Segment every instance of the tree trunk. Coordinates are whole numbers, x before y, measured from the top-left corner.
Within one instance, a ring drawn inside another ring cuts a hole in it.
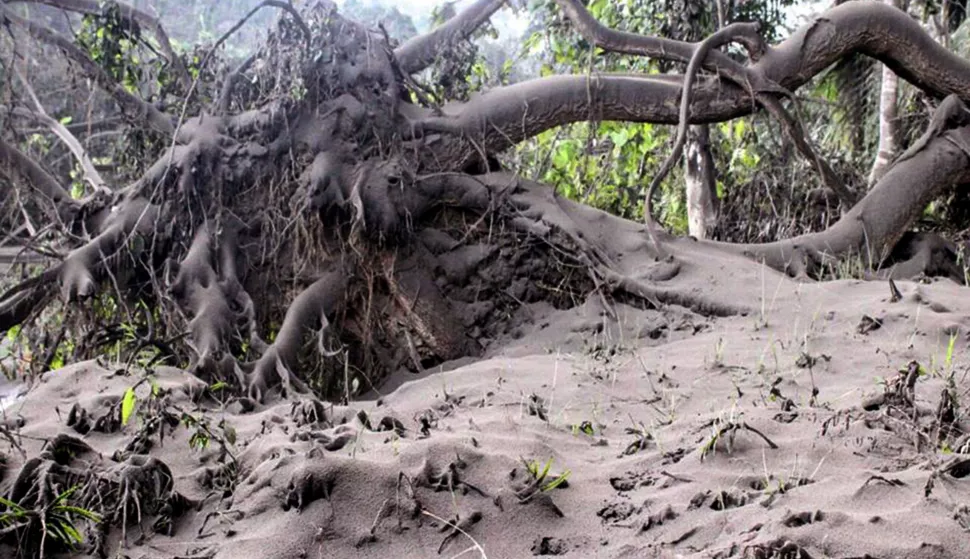
[[[710,150],[710,137],[708,125],[689,126],[685,154],[685,176],[689,235],[699,239],[706,239],[710,230],[715,226],[717,215],[717,200],[714,163]],[[722,0],[715,2],[718,30],[726,25],[726,16]]]
[[[685,161],[685,176],[689,235],[699,239],[708,238],[708,232],[715,226],[717,218],[717,199],[714,164],[710,150],[710,137],[708,125],[690,126]]]
[[[879,137],[878,152],[869,176],[869,183],[870,187],[878,182],[888,168],[898,151],[897,121],[898,115],[897,101],[898,95],[898,76],[888,67],[883,64],[882,69],[879,115]],[[885,0],[885,3],[898,7],[898,0]]]

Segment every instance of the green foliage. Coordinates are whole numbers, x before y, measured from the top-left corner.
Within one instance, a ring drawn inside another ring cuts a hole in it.
[[[122,425],[127,425],[128,422],[135,408],[136,400],[135,392],[133,387],[129,387],[123,396],[121,410],[121,419]]]
[[[71,549],[85,540],[76,524],[83,519],[96,524],[101,522],[101,516],[87,509],[70,504],[69,499],[81,486],[75,485],[60,494],[42,510],[28,509],[8,499],[0,497],[0,526],[5,531],[18,532],[23,531],[27,541],[49,540]]]
[[[441,104],[447,101],[466,101],[472,92],[479,91],[487,84],[492,83],[496,80],[501,80],[501,76],[492,76],[482,57],[481,49],[474,41],[486,37],[497,38],[497,31],[491,22],[486,22],[473,33],[469,40],[460,42],[438,56],[430,69],[429,86],[433,100]],[[454,5],[444,4],[433,9],[431,16],[433,27],[442,24],[454,15]]]
[[[131,93],[136,93],[143,80],[142,62],[136,52],[136,47],[141,40],[141,31],[137,24],[129,25],[122,17],[119,5],[115,2],[107,2],[103,4],[101,13],[96,15],[85,15],[76,39],[78,45],[87,52],[91,59],[100,66],[112,79],[121,84]]]
[[[514,164],[519,172],[534,179],[552,184],[562,195],[629,219],[641,219],[643,190],[669,153],[672,128],[647,124],[593,121],[589,123],[579,123],[546,132],[519,145]],[[606,72],[652,74],[674,70],[672,64],[639,57],[620,55],[595,49],[574,31],[553,0],[533,0],[530,5],[533,32],[522,44],[523,57],[541,58],[540,74]],[[586,6],[593,17],[606,26],[630,32],[690,41],[699,40],[718,28],[715,3],[698,0],[629,0],[617,2],[593,0]],[[752,180],[761,161],[761,155],[752,142],[752,119],[738,119],[712,129],[712,149],[718,159],[716,168],[726,169],[732,183],[743,185]],[[726,0],[724,4],[728,22],[755,19],[763,22],[764,35],[768,41],[776,40],[784,16],[784,8],[793,4],[795,0],[765,0],[749,2]],[[659,208],[661,219],[677,233],[687,230],[686,202],[682,188],[668,186],[663,193]],[[683,169],[675,167],[666,185],[682,184]],[[723,194],[726,183],[718,182],[718,194]]]
[[[557,476],[549,476],[554,459],[550,458],[544,465],[535,460],[529,460],[521,459],[528,473],[533,480],[536,487],[543,492],[550,491],[564,484],[567,480],[571,472],[567,470]]]

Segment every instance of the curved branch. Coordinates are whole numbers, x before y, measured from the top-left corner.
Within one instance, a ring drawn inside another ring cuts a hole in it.
[[[24,112],[38,123],[46,125],[68,148],[74,156],[81,168],[85,178],[96,191],[106,188],[105,182],[100,175],[77,138],[58,120],[52,118],[48,115],[29,82],[19,69],[14,68],[16,75],[33,103],[35,112],[22,110],[15,108],[14,113],[24,117]]]
[[[665,255],[656,233],[659,226],[653,216],[652,201],[659,186],[673,167],[679,162],[685,145],[690,115],[690,100],[694,79],[701,63],[712,50],[746,36],[753,35],[757,36],[759,25],[755,23],[734,23],[719,30],[702,41],[694,51],[685,73],[678,116],[679,124],[672,151],[652,180],[644,198],[644,219],[648,234],[658,254]]]
[[[394,56],[404,74],[413,74],[419,72],[432,64],[439,54],[457,42],[468,38],[492,16],[504,4],[506,0],[479,0],[467,8],[427,34],[413,37],[394,50]]]
[[[767,266],[798,276],[808,276],[828,260],[851,254],[859,255],[870,269],[876,269],[886,258],[901,236],[919,217],[928,203],[948,188],[970,180],[970,126],[963,126],[945,132],[929,141],[921,150],[890,168],[868,194],[836,223],[824,231],[766,244],[740,245],[703,241],[727,250],[764,261]]]
[[[464,136],[466,142],[452,142],[450,149],[475,151],[468,143],[474,141],[479,147],[493,152],[502,150],[553,127],[591,119],[674,124],[678,122],[678,106],[683,80],[683,76],[575,75],[540,78],[492,90],[466,103],[443,107],[444,116],[428,116],[415,124],[418,132],[442,132]],[[970,102],[970,62],[944,49],[904,12],[881,3],[850,2],[830,9],[777,46],[768,49],[757,63],[747,68],[753,76],[763,78],[765,87],[776,84],[785,90],[794,91],[840,58],[858,51],[884,62],[900,76],[933,95],[955,94]],[[757,105],[753,95],[762,91],[762,85],[754,84],[754,91],[748,91],[732,80],[724,81],[716,77],[698,86],[692,94],[690,124],[721,122],[752,113]]]
[[[191,82],[191,77],[179,56],[175,53],[167,34],[159,21],[146,12],[122,2],[116,2],[119,8],[119,15],[130,27],[134,23],[151,29],[170,64],[174,66],[176,74],[183,87],[188,88]],[[4,3],[38,3],[77,13],[92,15],[98,15],[103,12],[100,3],[94,0],[4,0]]]
[[[294,7],[288,3],[280,0],[265,0],[253,8],[231,28],[219,38],[210,51],[210,53],[217,49],[233,34],[239,29],[253,16],[260,10],[265,7],[274,7],[286,11],[293,17],[303,33],[306,43],[307,48],[309,49],[312,36],[312,32]]]
[[[556,3],[581,35],[590,42],[608,51],[686,63],[690,62],[699,45],[692,43],[665,38],[648,36],[616,30],[605,26],[595,19],[578,0],[556,0]],[[731,72],[743,78],[743,66],[719,51],[712,51],[702,58],[703,66],[710,70],[718,72]]]
[[[174,133],[173,119],[150,104],[132,95],[115,81],[82,50],[70,40],[59,33],[39,23],[22,18],[11,11],[6,4],[0,4],[0,13],[6,20],[24,29],[35,39],[58,47],[70,59],[80,65],[85,74],[112,96],[124,112],[131,116],[146,120],[152,128],[168,136]]]
[[[47,306],[53,299],[56,294],[56,280],[59,273],[59,267],[54,267],[13,287],[0,296],[0,332],[5,332],[11,328],[23,323]]]

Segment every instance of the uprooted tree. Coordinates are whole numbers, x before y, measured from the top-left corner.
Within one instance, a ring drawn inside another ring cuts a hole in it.
[[[755,24],[731,24],[698,44],[624,33],[601,26],[577,0],[556,0],[578,33],[604,51],[687,64],[687,75],[556,75],[496,88],[465,100],[445,102],[421,73],[469,37],[505,4],[502,0],[479,0],[431,32],[395,46],[382,29],[368,29],[341,16],[332,5],[318,3],[300,13],[287,3],[267,0],[255,9],[281,9],[279,23],[255,54],[234,66],[218,52],[225,36],[210,47],[179,55],[155,18],[132,7],[85,0],[40,0],[0,4],[15,50],[3,60],[10,91],[4,111],[13,124],[0,139],[0,169],[4,177],[3,226],[11,237],[46,257],[47,267],[23,278],[0,297],[0,329],[36,322],[46,308],[63,309],[56,325],[44,322],[41,362],[49,366],[69,338],[72,358],[86,358],[123,339],[130,364],[149,347],[155,359],[186,367],[209,383],[226,382],[254,405],[290,390],[349,396],[400,369],[416,370],[483,351],[483,341],[505,335],[519,305],[541,300],[566,308],[592,295],[642,306],[682,305],[707,314],[742,312],[732,301],[689,287],[683,276],[708,274],[700,260],[681,265],[692,250],[714,250],[735,259],[751,258],[792,276],[811,278],[838,259],[859,258],[875,273],[958,273],[945,244],[933,241],[893,253],[924,207],[942,192],[970,180],[970,64],[937,44],[907,14],[879,2],[847,2],[831,9],[778,45],[765,45]],[[767,244],[745,245],[674,239],[647,216],[646,225],[625,221],[558,197],[553,190],[501,171],[496,155],[552,127],[592,119],[686,125],[726,121],[762,109],[772,115],[842,203],[843,218],[825,231]],[[856,52],[871,56],[942,102],[925,136],[898,159],[868,194],[846,190],[800,128],[795,91],[833,63]],[[66,123],[49,115],[25,71],[38,52],[59,53],[77,81],[95,85],[100,103],[96,121]],[[125,185],[107,180],[77,137],[121,126],[138,175]],[[93,50],[91,36],[69,37],[54,20],[24,15],[22,3],[44,4],[112,23],[116,39]],[[39,131],[64,146],[76,177],[72,188],[64,171],[32,156],[25,138]],[[157,55],[150,64],[132,61],[129,50],[147,43]],[[731,43],[742,46],[744,58],[718,50]],[[155,90],[138,81],[153,75]]]

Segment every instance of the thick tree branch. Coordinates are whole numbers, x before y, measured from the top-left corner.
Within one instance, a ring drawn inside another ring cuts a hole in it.
[[[155,36],[163,53],[173,67],[180,82],[184,88],[188,88],[191,82],[191,78],[180,57],[175,53],[168,36],[160,22],[149,14],[126,3],[117,2],[120,16],[125,23],[132,27],[134,22],[141,26],[149,28]],[[99,2],[92,0],[4,0],[4,3],[37,3],[51,6],[67,11],[90,15],[98,15],[102,13],[102,8]]]
[[[24,19],[12,12],[7,5],[0,5],[0,13],[6,20],[24,29],[35,39],[58,47],[70,59],[79,65],[84,73],[114,98],[124,112],[130,116],[146,121],[154,129],[168,136],[173,135],[174,129],[171,117],[163,113],[150,104],[132,95],[115,81],[82,50],[69,39],[39,23]]]
[[[478,0],[463,11],[429,33],[412,38],[393,51],[403,74],[410,74],[419,72],[432,64],[439,54],[457,42],[468,38],[480,27],[504,4],[506,0]]]
[[[910,157],[893,165],[867,195],[836,223],[824,231],[766,244],[736,245],[725,243],[711,243],[722,248],[764,261],[770,267],[796,275],[809,275],[827,261],[852,254],[860,256],[868,267],[875,269],[886,258],[901,236],[916,220],[929,202],[954,185],[970,181],[970,125],[943,132],[928,141],[924,147]]]
[[[477,145],[478,151],[467,143],[449,148],[466,150],[471,154],[483,149],[490,152],[500,151],[555,126],[591,119],[674,124],[679,121],[678,108],[683,80],[682,76],[593,75],[589,76],[554,76],[532,80],[492,90],[466,103],[448,105],[442,109],[445,116],[430,116],[418,121],[415,128],[419,132],[441,132],[463,135],[467,142]],[[962,99],[970,101],[970,63],[943,48],[904,12],[876,2],[849,2],[829,10],[776,47],[768,49],[759,61],[749,68],[751,75],[762,76],[767,88],[774,84],[792,92],[841,58],[857,51],[881,60],[906,80],[934,95],[956,94]],[[726,121],[752,112],[758,104],[751,94],[761,91],[756,84],[753,90],[715,77],[694,89],[690,110],[690,124],[697,124]]]

